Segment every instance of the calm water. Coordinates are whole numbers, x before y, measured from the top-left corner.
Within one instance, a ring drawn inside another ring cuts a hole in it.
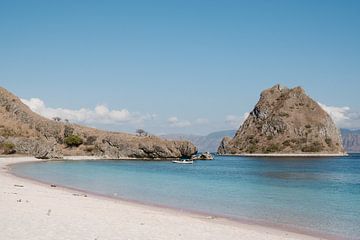
[[[230,157],[218,156],[212,161],[198,161],[192,165],[184,165],[163,161],[63,161],[19,164],[12,167],[13,171],[19,175],[33,178],[39,180],[89,191],[148,203],[164,205],[188,210],[192,210],[245,220],[251,220],[266,223],[272,223],[308,231],[314,231],[320,233],[329,233],[351,239],[360,239],[360,155],[352,155],[348,157],[301,159],[292,158],[286,159]]]

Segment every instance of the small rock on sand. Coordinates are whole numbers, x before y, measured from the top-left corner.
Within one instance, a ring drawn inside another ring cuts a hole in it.
[[[85,194],[81,194],[75,193],[72,195],[76,196],[80,196],[87,197],[87,195]]]

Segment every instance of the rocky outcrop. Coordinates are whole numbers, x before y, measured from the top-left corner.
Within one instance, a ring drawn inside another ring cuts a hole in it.
[[[344,153],[340,134],[331,118],[319,105],[319,104],[306,95],[304,90],[300,87],[296,87],[292,89],[284,88],[279,85],[275,86],[262,92],[259,101],[243,124],[232,139],[228,138],[224,138],[218,149],[218,154],[233,154],[256,153],[262,154],[267,153],[286,153],[291,154],[300,153],[317,154],[321,153],[326,154],[339,154]]]
[[[190,157],[197,152],[196,147],[191,143],[187,141],[169,141],[153,136],[139,136],[125,133],[104,131],[75,124],[65,123],[52,120],[43,117],[31,111],[27,106],[22,103],[20,99],[3,88],[0,88],[0,149],[11,146],[16,153],[21,153],[33,155],[36,157],[49,159],[56,158],[60,158],[65,155],[91,155],[114,159],[127,158],[156,159]],[[82,141],[77,144],[69,144],[66,139],[71,136],[75,136]]]
[[[14,144],[14,148],[15,152],[20,153],[32,155],[36,157],[36,158],[47,159],[55,159],[62,158],[63,155],[55,140],[55,139],[44,140],[42,139],[31,139],[20,137],[11,137],[6,140]]]
[[[213,156],[208,152],[204,152],[197,156],[194,156],[190,159],[193,160],[213,160]]]

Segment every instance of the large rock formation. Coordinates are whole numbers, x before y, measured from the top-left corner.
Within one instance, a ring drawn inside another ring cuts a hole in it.
[[[59,122],[45,118],[31,111],[27,106],[22,103],[20,99],[3,88],[0,87],[0,155],[2,152],[13,153],[21,153],[33,155],[39,158],[60,158],[64,155],[91,155],[117,159],[124,158],[148,158],[152,159],[173,158],[190,157],[197,152],[196,147],[191,143],[187,141],[169,141],[153,136],[141,136],[115,132],[108,132],[95,129],[74,124]],[[67,137],[75,137],[81,140],[80,144],[71,145],[67,144]]]
[[[218,149],[218,154],[244,154],[251,153],[260,154],[269,153],[292,154],[342,154],[344,152],[339,131],[336,127],[331,118],[319,105],[319,104],[306,95],[304,91],[301,87],[296,87],[292,89],[282,88],[279,84],[262,92],[260,99],[253,110],[233,138],[225,137],[222,141]]]

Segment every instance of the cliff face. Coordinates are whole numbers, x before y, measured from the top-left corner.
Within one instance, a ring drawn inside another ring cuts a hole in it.
[[[306,95],[303,89],[299,87],[291,89],[280,87],[280,84],[275,86],[262,92],[258,103],[232,139],[228,137],[224,138],[218,149],[218,153],[223,154],[262,153],[286,153],[290,154],[297,153],[310,153],[338,154],[344,153],[340,133],[333,122],[331,118],[316,102]]]
[[[27,106],[23,104],[19,98],[9,92],[5,89],[0,87],[0,152],[31,154],[39,158],[60,158],[64,155],[91,155],[117,159],[124,158],[148,158],[152,159],[163,158],[172,158],[189,157],[197,152],[196,147],[191,143],[187,141],[169,141],[153,136],[140,136],[123,133],[103,131],[74,124],[58,122],[45,118],[31,111]],[[70,147],[65,143],[68,136],[76,136],[81,139],[83,143],[76,147]]]

